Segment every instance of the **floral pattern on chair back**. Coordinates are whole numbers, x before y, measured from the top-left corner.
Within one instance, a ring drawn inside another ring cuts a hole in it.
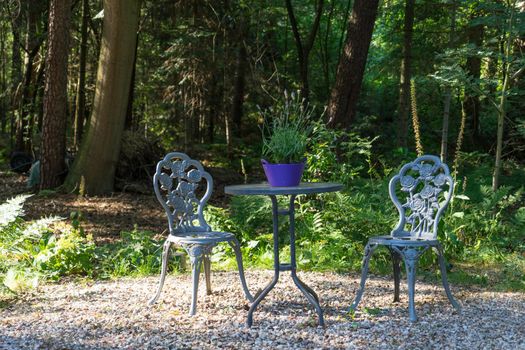
[[[403,166],[398,174],[391,179],[389,186],[390,197],[398,210],[400,217],[398,224],[391,232],[392,236],[399,237],[427,239],[436,239],[438,223],[452,196],[454,183],[446,164],[442,163],[438,157],[430,155],[424,155]]]
[[[190,158],[184,153],[174,152],[166,155],[157,165],[153,180],[155,193],[157,198],[163,207],[168,217],[170,234],[174,234],[188,232],[197,232],[210,231],[210,228],[204,219],[203,212],[204,207],[211,194],[213,186],[213,180],[209,173],[207,173],[199,162]],[[206,185],[205,192],[200,198],[198,193],[199,186],[203,183]]]

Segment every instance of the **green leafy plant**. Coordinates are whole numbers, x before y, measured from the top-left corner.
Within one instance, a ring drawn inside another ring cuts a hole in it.
[[[303,100],[299,98],[298,94],[294,93],[288,94],[285,90],[284,95],[284,100],[273,107],[261,112],[264,119],[264,123],[262,127],[262,134],[263,142],[262,149],[263,157],[267,160],[274,163],[296,163],[300,162],[304,159],[312,127],[310,123],[314,110]]]
[[[121,232],[121,240],[107,245],[101,246],[97,248],[97,254],[99,261],[99,276],[103,278],[126,276],[132,275],[137,276],[156,274],[160,271],[161,259],[162,241],[155,239],[153,232],[139,230],[136,228],[131,231],[125,231]],[[171,254],[170,267],[175,268],[185,264],[181,260],[185,256],[175,256],[175,254]]]
[[[12,293],[18,293],[36,286],[41,280],[56,279],[66,275],[90,275],[93,271],[95,245],[91,236],[85,236],[79,224],[75,227],[65,222],[59,217],[45,217],[30,223],[22,221],[24,202],[31,196],[23,195],[9,200],[0,206],[0,285]]]
[[[371,163],[373,143],[377,140],[378,137],[370,138],[360,136],[356,133],[339,130],[329,130],[322,121],[312,123],[313,127],[310,138],[309,147],[306,154],[307,158],[307,166],[305,170],[304,177],[305,181],[327,181],[340,182],[347,185],[355,178],[367,173],[372,173]]]

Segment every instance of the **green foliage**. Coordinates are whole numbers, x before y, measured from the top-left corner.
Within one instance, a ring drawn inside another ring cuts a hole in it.
[[[366,174],[371,172],[372,145],[379,137],[370,138],[362,137],[356,133],[339,130],[329,130],[324,123],[315,121],[309,143],[310,145],[307,154],[307,166],[305,170],[304,177],[304,181],[335,181],[347,184],[360,175]],[[369,166],[365,170],[365,164]]]
[[[57,217],[42,218],[32,223],[26,223],[20,218],[23,214],[23,204],[29,196],[23,195],[9,200],[0,206],[0,278],[1,286],[8,289],[12,292],[19,292],[35,286],[43,279],[56,279],[61,276],[77,274],[82,275],[88,275],[92,273],[93,269],[94,244],[91,236],[85,236],[80,228],[63,223],[61,218]]]
[[[160,272],[162,246],[161,242],[153,238],[153,232],[135,230],[128,232],[121,232],[121,239],[117,242],[100,247],[97,251],[100,261],[101,277],[114,277],[132,275],[146,275]]]
[[[308,138],[311,132],[311,128],[310,124],[313,111],[297,94],[293,92],[289,94],[285,91],[283,101],[279,101],[274,107],[261,112],[264,118],[264,124],[262,128],[263,144],[262,152],[264,157],[269,161],[275,163],[296,163],[301,162],[304,158],[308,143]]]
[[[451,204],[440,222],[439,237],[445,248],[446,257],[454,266],[451,271],[453,281],[478,284],[497,283],[500,288],[525,289],[522,276],[525,271],[525,242],[523,235],[525,219],[525,201],[524,190],[515,184],[524,176],[523,169],[506,167],[508,174],[506,185],[494,193],[490,188],[491,161],[485,155],[463,154],[460,172],[466,175],[457,183],[455,193]],[[388,234],[398,219],[398,214],[388,196],[388,183],[390,176],[379,179],[364,179],[356,176],[350,182],[345,174],[323,170],[317,173],[322,180],[339,181],[348,181],[344,192],[315,196],[302,196],[298,198],[296,208],[297,252],[298,264],[304,269],[346,271],[359,271],[365,242],[372,236]],[[216,229],[234,232],[240,240],[247,265],[271,268],[273,255],[271,204],[266,198],[254,196],[234,196],[229,209],[210,207],[206,213],[208,222]],[[370,269],[384,273],[391,273],[391,261],[387,250],[376,250]],[[279,229],[282,234],[279,239],[281,260],[289,259],[288,220],[279,220]],[[421,272],[425,274],[427,270],[435,271],[436,256],[428,251],[420,261]],[[325,147],[323,157],[334,163],[326,163],[335,167],[335,148]],[[219,256],[222,261],[231,260],[229,266],[233,267],[233,255],[226,250]],[[497,273],[473,269],[476,264],[492,270],[499,265]],[[284,207],[288,204],[283,201],[279,205]]]

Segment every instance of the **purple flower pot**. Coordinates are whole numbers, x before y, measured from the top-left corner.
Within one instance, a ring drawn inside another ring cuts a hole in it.
[[[299,163],[281,164],[274,164],[267,161],[261,158],[262,165],[267,178],[270,185],[276,187],[287,187],[298,186],[301,180],[305,165],[305,160]]]

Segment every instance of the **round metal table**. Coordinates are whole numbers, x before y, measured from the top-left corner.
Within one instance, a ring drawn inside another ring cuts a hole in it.
[[[258,305],[275,286],[279,278],[280,271],[291,271],[291,275],[294,282],[297,287],[314,307],[319,317],[319,325],[324,326],[323,312],[320,306],[317,294],[297,276],[297,270],[295,248],[295,199],[297,195],[306,194],[314,194],[339,191],[343,188],[343,185],[338,183],[302,183],[298,186],[292,187],[273,187],[268,184],[254,184],[225,186],[225,193],[233,195],[268,195],[272,202],[273,226],[274,260],[274,278],[256,297],[249,310],[247,318],[247,326],[251,328],[253,321],[253,313]],[[290,263],[280,263],[279,256],[279,236],[278,225],[279,215],[284,215],[289,216],[290,224],[289,230],[290,236]],[[288,209],[279,209],[276,196],[281,195],[290,196]]]

